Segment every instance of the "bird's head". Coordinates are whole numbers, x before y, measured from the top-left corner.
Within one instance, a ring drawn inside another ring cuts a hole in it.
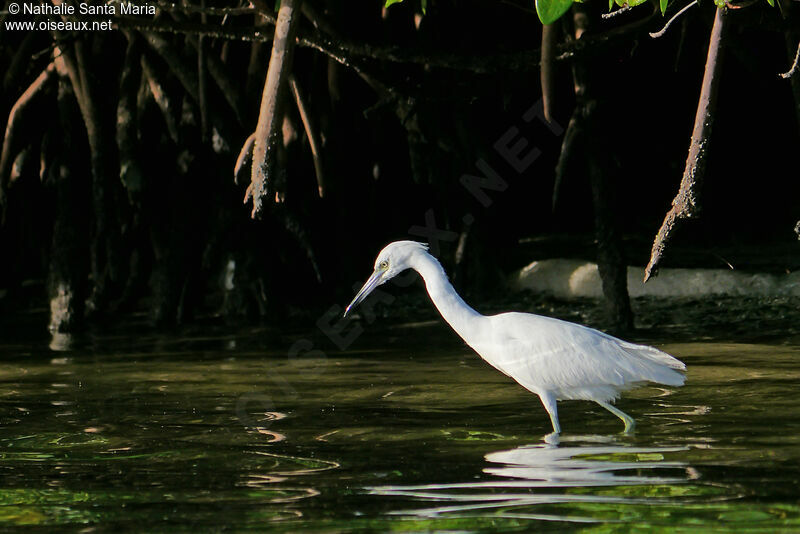
[[[428,245],[413,241],[396,241],[382,249],[375,261],[373,273],[356,295],[344,312],[345,318],[350,311],[367,297],[375,288],[386,282],[411,266],[411,261],[414,256],[421,253],[427,254]]]

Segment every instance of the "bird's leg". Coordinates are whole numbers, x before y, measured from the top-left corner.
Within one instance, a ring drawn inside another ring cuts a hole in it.
[[[598,404],[615,415],[623,421],[625,426],[623,433],[628,434],[632,432],[635,426],[635,422],[634,419],[609,403],[598,401],[596,401]]]
[[[539,396],[542,403],[550,418],[553,428],[553,432],[557,434],[561,432],[558,416],[556,398],[550,393],[538,393]]]
[[[548,445],[552,447],[557,447],[560,443],[560,434],[557,432],[552,432],[542,437],[542,440]]]

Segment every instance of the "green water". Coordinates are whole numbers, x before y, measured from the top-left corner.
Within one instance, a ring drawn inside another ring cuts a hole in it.
[[[620,435],[621,422],[601,408],[586,402],[559,403],[564,434],[558,447],[542,442],[550,422],[536,398],[488,366],[437,323],[369,328],[343,352],[332,347],[318,332],[309,337],[260,329],[210,328],[157,337],[145,331],[95,337],[73,351],[53,352],[39,342],[5,342],[0,349],[0,530],[37,525],[42,532],[65,527],[86,532],[128,528],[140,531],[386,531],[584,530],[589,532],[670,531],[800,532],[800,345],[773,343],[672,343],[648,339],[687,362],[689,369],[687,386],[677,389],[642,388],[628,393],[617,405],[637,419],[637,432],[631,436]]]

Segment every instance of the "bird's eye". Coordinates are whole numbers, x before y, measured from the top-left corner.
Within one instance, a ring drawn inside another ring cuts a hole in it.
[[[385,261],[380,262],[379,267],[381,270],[385,270],[388,269],[388,261],[384,260]]]

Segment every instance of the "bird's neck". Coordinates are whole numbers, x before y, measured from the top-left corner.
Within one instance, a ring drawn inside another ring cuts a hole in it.
[[[426,253],[415,256],[412,266],[424,279],[429,296],[444,319],[463,339],[469,343],[470,333],[475,332],[477,320],[484,317],[470,307],[455,291],[440,263],[432,256]]]

